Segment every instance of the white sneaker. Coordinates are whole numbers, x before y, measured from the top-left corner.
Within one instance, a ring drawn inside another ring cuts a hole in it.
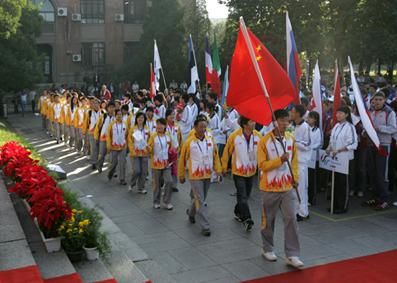
[[[277,257],[274,252],[266,252],[262,250],[262,255],[266,260],[270,261],[274,262],[272,261],[277,261]]]
[[[143,194],[147,194],[147,190],[145,189],[141,189],[143,190],[138,190],[138,193]]]
[[[361,198],[362,197],[364,196],[364,193],[361,191],[360,190],[357,194],[357,196]]]
[[[352,197],[355,195],[355,191],[350,191],[349,196]]]
[[[164,204],[163,207],[164,209],[171,210],[173,209],[173,205],[170,203],[166,204]]]
[[[161,205],[160,207],[160,204],[155,204],[152,206],[156,209],[160,209]]]
[[[133,191],[133,186],[131,185],[129,185],[128,190],[129,192]]]
[[[289,265],[295,268],[300,268],[304,266],[304,263],[298,258],[300,257],[294,256],[290,257],[287,257],[286,261],[287,265]]]
[[[393,206],[397,207],[397,201],[395,202],[393,202]]]

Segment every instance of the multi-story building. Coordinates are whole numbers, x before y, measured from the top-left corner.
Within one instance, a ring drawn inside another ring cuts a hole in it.
[[[89,81],[98,76],[102,78],[109,77],[109,74],[117,70],[135,49],[142,33],[142,26],[147,9],[152,3],[148,0],[31,0],[39,6],[40,15],[45,19],[41,34],[37,41],[38,49],[45,54],[44,66],[45,82],[50,83],[71,83]]]

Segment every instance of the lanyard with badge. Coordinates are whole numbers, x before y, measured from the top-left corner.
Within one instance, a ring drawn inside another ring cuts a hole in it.
[[[254,135],[252,134],[251,133],[250,138],[248,142],[246,138],[245,140],[247,145],[247,151],[249,159],[252,162],[256,161],[256,157],[254,147]]]
[[[163,146],[162,137],[161,139],[159,135],[157,136],[160,146],[159,159],[162,160],[168,160],[168,155],[167,144],[167,140],[165,136],[165,141]]]
[[[211,165],[210,162],[209,154],[208,143],[206,138],[204,138],[206,145],[206,150],[204,153],[200,145],[200,140],[199,140],[196,142],[199,149],[201,153],[202,159],[202,161],[205,166],[205,167],[209,167]]]
[[[283,137],[280,139],[276,139],[278,143],[283,144],[284,144],[284,147],[286,150],[287,153],[287,144],[286,140],[284,141],[283,142],[284,138]],[[278,148],[273,137],[272,136],[272,141],[278,157],[282,157],[281,156],[279,152]],[[287,165],[288,164],[284,162],[281,168],[283,168],[283,170],[285,170]]]
[[[115,123],[116,129],[116,139],[117,137],[118,144],[124,144],[123,131],[123,123],[119,124],[120,123]]]

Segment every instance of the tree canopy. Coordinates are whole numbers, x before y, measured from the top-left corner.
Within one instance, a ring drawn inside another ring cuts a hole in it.
[[[6,91],[17,91],[26,88],[30,88],[42,78],[42,70],[41,66],[42,58],[38,53],[36,47],[36,37],[39,36],[42,20],[38,13],[37,8],[31,4],[23,6],[21,13],[22,13],[17,23],[17,27],[15,32],[9,32],[9,35],[0,38],[0,88]],[[4,5],[2,1],[0,6]]]
[[[293,28],[298,50],[305,53],[306,57],[310,60],[320,59],[323,66],[332,66],[336,57],[342,63],[346,62],[347,55],[351,55],[354,62],[361,64],[359,69],[368,68],[374,63],[381,62],[387,65],[391,65],[397,61],[397,50],[397,3],[392,0],[249,0],[244,1],[234,0],[218,0],[218,2],[226,4],[229,9],[229,17],[227,21],[225,39],[222,44],[224,60],[229,60],[232,54],[237,31],[239,17],[243,16],[247,24],[258,36],[281,64],[285,67],[285,12],[289,10],[289,15]]]

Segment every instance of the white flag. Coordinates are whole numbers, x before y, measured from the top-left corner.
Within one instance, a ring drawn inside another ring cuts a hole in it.
[[[320,71],[318,63],[318,59],[317,61],[314,70],[313,80],[312,85],[312,92],[313,96],[312,107],[312,111],[316,111],[319,115],[320,117],[319,126],[320,124],[320,129],[322,129],[322,105],[321,84],[321,80]]]
[[[154,68],[155,78],[156,90],[159,90],[160,82],[159,84],[160,78],[160,71],[162,68],[160,57],[157,45],[156,40],[154,40]]]
[[[380,143],[379,138],[373,126],[373,124],[365,106],[362,97],[356,78],[354,72],[353,66],[350,57],[348,57],[349,67],[350,65],[351,80],[353,91],[355,101],[360,117],[363,126],[368,136],[373,143],[378,149],[380,154],[383,155],[387,155],[387,151],[386,153],[381,147],[380,149]]]

